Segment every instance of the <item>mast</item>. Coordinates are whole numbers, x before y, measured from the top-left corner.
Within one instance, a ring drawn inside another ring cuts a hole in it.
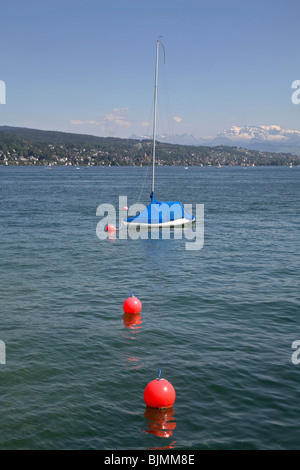
[[[153,131],[153,156],[152,177],[152,192],[151,196],[155,195],[154,194],[154,185],[155,165],[155,160],[156,130],[156,118],[157,98],[157,91],[158,71],[158,62],[159,44],[161,44],[163,48],[164,54],[164,61],[165,59],[165,50],[163,44],[158,40],[157,39],[156,52],[156,57],[155,78],[154,99],[154,110]]]

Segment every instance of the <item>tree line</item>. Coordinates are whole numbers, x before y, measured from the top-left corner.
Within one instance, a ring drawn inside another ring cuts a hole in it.
[[[148,165],[152,158],[152,140],[143,140],[102,137],[53,131],[43,131],[34,129],[14,128],[3,126],[0,129],[0,164],[11,165],[45,165],[49,164],[62,165],[86,165],[135,166]],[[199,165],[207,166],[248,165],[300,165],[300,156],[287,153],[279,153],[224,146],[196,146],[172,144],[157,142],[156,146],[157,164],[178,166]]]

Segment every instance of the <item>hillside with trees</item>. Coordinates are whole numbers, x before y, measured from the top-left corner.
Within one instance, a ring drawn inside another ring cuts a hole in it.
[[[152,140],[146,140],[126,139],[110,137],[100,137],[89,135],[4,126],[0,126],[0,165],[68,165],[137,166],[148,165],[152,157]],[[300,156],[288,153],[282,153],[259,151],[227,146],[191,146],[163,143],[157,142],[156,151],[158,165],[181,166],[200,166],[265,165],[300,165]]]

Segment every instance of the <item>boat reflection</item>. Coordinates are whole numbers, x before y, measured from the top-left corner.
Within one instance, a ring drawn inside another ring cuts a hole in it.
[[[158,409],[154,408],[146,407],[144,415],[146,419],[147,428],[143,430],[145,432],[149,434],[153,434],[159,437],[164,438],[169,438],[171,437],[176,426],[174,415],[174,409],[173,407],[166,409]],[[173,448],[176,441],[173,441],[167,448]]]

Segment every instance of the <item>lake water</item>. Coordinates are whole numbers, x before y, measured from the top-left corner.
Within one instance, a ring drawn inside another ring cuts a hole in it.
[[[187,449],[300,449],[299,377],[300,365],[292,362],[292,343],[300,339],[299,244],[300,168],[276,167],[224,167],[156,168],[156,199],[179,200],[184,204],[204,204],[204,244],[201,250],[186,250],[186,239],[120,239],[118,231],[115,238],[98,239],[95,229],[101,218],[96,216],[97,207],[105,202],[118,206],[119,195],[128,196],[128,206],[136,202],[149,203],[151,170],[144,168],[90,168],[58,167],[48,171],[43,167],[0,167],[1,258],[0,271],[1,340],[6,346],[5,364],[0,364],[1,423],[0,430],[0,449]],[[143,392],[147,384],[156,377],[158,368],[176,390],[176,402],[167,412],[145,407]],[[132,289],[143,305],[141,315],[128,320],[123,314],[122,306]]]

